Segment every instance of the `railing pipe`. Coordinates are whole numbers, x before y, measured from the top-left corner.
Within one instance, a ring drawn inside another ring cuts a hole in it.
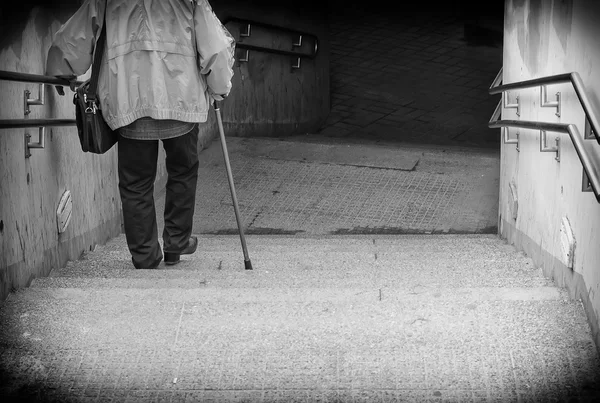
[[[501,84],[494,82],[498,85],[490,87],[489,92],[492,95],[498,94],[506,91],[520,89],[530,88],[544,85],[564,83],[571,81],[571,73],[562,74],[544,77],[528,80],[513,83],[505,84]]]
[[[241,18],[232,16],[226,16],[222,21],[223,25],[224,25],[230,22],[234,22],[248,24],[265,28],[283,31],[296,35],[309,36],[315,38],[317,37],[314,34],[277,25],[258,21],[245,18]]]
[[[580,76],[577,72],[571,73],[571,77],[575,91],[584,110],[587,119],[590,125],[591,129],[599,144],[600,144],[600,124],[598,120],[598,116],[597,111],[593,106],[592,102],[590,101],[584,88],[585,88]]]
[[[45,127],[68,126],[73,126],[77,124],[75,119],[58,119],[10,119],[0,120],[0,129],[12,129],[16,128],[39,127]]]
[[[236,42],[236,48],[270,53],[298,57],[306,57],[310,59],[316,58],[318,51],[318,44],[319,40],[316,35],[305,32],[299,31],[285,27],[251,20],[234,17],[225,17],[222,22],[224,25],[230,22],[234,22],[244,24],[246,30],[240,33],[240,37],[247,38],[251,36],[251,26],[256,26],[285,32],[298,38],[291,41],[291,48],[297,48],[302,46],[303,38],[312,38],[314,45],[309,53],[305,53],[296,51],[280,49],[248,44],[240,41]]]
[[[491,128],[497,128],[510,127],[526,129],[547,131],[561,133],[565,133],[569,135],[578,156],[588,177],[593,193],[600,204],[600,173],[598,168],[585,149],[582,137],[576,125],[570,124],[531,121],[515,120],[498,120],[494,119],[496,114],[494,114],[488,125]]]
[[[248,50],[264,52],[269,53],[297,57],[305,57],[313,60],[316,56],[316,54],[308,54],[291,51],[284,50],[273,48],[269,48],[261,46],[248,44],[244,43],[236,43],[236,49],[244,49]]]
[[[502,80],[502,76],[503,68],[500,71],[491,85],[489,89],[489,94],[493,95],[502,93],[506,91],[522,89],[553,84],[557,84],[570,82],[573,87],[590,125],[592,131],[598,143],[600,144],[600,122],[598,119],[598,112],[590,100],[585,90],[585,88],[580,76],[577,72],[566,73],[544,77],[507,84],[501,84]]]
[[[0,70],[0,80],[21,82],[34,83],[45,84],[70,87],[71,81],[65,78],[60,78],[58,77],[24,73]],[[81,84],[81,82],[75,82],[76,85]]]
[[[307,57],[313,60],[316,56],[318,51],[318,37],[313,34],[280,26],[247,19],[229,16],[223,19],[222,23],[225,25],[230,22],[233,22],[245,24],[247,31],[239,34],[243,37],[249,37],[251,32],[250,27],[255,26],[261,27],[274,30],[283,31],[295,36],[299,38],[291,43],[293,47],[298,47],[302,46],[303,38],[312,38],[314,42],[314,46],[309,54],[298,52],[291,52],[291,55]],[[290,55],[287,51],[257,46],[250,48],[245,44],[237,42],[235,47],[254,50]]]
[[[537,130],[542,130],[554,132],[564,133],[568,133],[567,124],[561,123],[540,122],[536,121],[510,120],[498,120],[494,121],[490,121],[489,128],[495,128],[510,127],[526,129]]]

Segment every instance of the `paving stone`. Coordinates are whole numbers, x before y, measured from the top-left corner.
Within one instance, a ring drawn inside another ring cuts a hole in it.
[[[385,231],[398,233],[449,232],[490,232],[496,225],[497,218],[496,207],[493,203],[481,203],[482,197],[497,198],[498,155],[470,152],[468,170],[452,172],[428,171],[423,170],[435,153],[418,149],[361,145],[317,145],[309,143],[281,142],[276,140],[231,138],[227,141],[241,213],[249,231],[273,231],[312,234]],[[194,230],[199,233],[228,233],[235,230],[236,224],[231,208],[230,196],[219,143],[215,141],[203,154]],[[424,122],[410,121],[401,127],[419,137],[429,124]],[[443,150],[445,165],[454,166],[453,160],[464,159],[464,151]],[[457,136],[465,131],[460,119],[454,125],[448,124],[446,128]],[[279,152],[277,159],[268,158],[269,152],[275,152],[275,147],[284,150],[282,144],[288,144],[289,154]],[[347,165],[335,155],[346,156],[357,166]],[[315,147],[328,150],[321,159]],[[391,134],[400,129],[397,124],[392,124],[389,130]],[[379,120],[378,129],[384,130],[385,117]],[[209,194],[202,189],[212,189]],[[159,201],[158,211],[163,211]],[[417,111],[407,107],[405,111]],[[346,127],[359,127],[340,124]],[[296,156],[305,156],[300,160]]]

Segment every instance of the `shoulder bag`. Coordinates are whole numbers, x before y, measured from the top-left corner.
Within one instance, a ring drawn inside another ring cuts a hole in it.
[[[112,148],[118,138],[117,133],[108,126],[103,117],[97,92],[99,72],[106,39],[106,10],[107,4],[105,7],[104,20],[100,35],[95,46],[91,75],[90,79],[86,81],[76,88],[73,100],[76,111],[76,123],[81,146],[83,151],[98,154],[103,154]]]

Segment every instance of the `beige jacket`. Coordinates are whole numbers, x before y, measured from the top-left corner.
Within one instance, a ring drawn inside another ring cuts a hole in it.
[[[99,78],[98,93],[104,118],[113,130],[127,125],[140,118],[171,119],[188,122],[205,122],[212,96],[230,94],[235,42],[213,12],[207,0],[196,0],[196,5],[188,0],[85,0],[81,7],[56,33],[47,58],[46,74],[54,76],[79,76],[85,74],[92,64],[94,47],[104,21],[104,9],[106,3],[107,38]]]

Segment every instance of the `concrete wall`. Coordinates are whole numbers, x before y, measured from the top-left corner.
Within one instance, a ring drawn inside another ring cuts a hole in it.
[[[47,129],[45,150],[33,150],[31,158],[24,158],[24,133],[29,132],[36,138],[37,129],[0,130],[0,301],[10,292],[28,285],[33,278],[47,275],[53,268],[63,266],[68,260],[77,259],[83,252],[103,243],[121,231],[121,209],[118,191],[116,148],[101,156],[82,153],[74,126]],[[222,18],[233,15],[317,33],[321,38],[319,59],[312,61],[304,61],[302,70],[291,72],[289,57],[251,53],[250,63],[236,65],[232,95],[222,106],[224,121],[228,136],[242,136],[284,135],[317,129],[329,112],[329,72],[326,22],[320,13],[264,1],[250,7],[239,1],[214,2],[216,14]],[[0,13],[0,70],[43,75],[47,53],[53,34],[82,3],[78,0],[55,2],[24,0],[17,11],[2,9]],[[39,85],[0,81],[0,119],[24,119],[23,93],[28,88],[36,98]],[[45,106],[33,106],[29,118],[74,118],[71,92],[66,88],[67,95],[60,98],[52,86],[47,86]],[[73,196],[73,216],[66,232],[59,234],[57,230],[56,209],[61,196],[68,189]],[[217,137],[216,119],[211,112],[208,124],[201,125],[199,147],[203,148]],[[164,160],[161,147],[156,187],[157,192],[164,188],[165,178]]]
[[[37,138],[37,129],[0,130],[0,298],[4,299],[9,291],[25,286],[35,277],[47,274],[51,269],[62,265],[69,259],[75,259],[83,252],[119,233],[121,220],[116,178],[116,155],[114,151],[102,156],[85,155],[81,152],[75,128],[53,128],[46,131],[46,149],[33,151],[29,159],[24,158],[24,133],[28,132]],[[43,74],[47,49],[50,45],[52,34],[78,5],[72,1],[57,13],[40,7],[26,8],[28,12],[3,14],[2,34],[3,41],[0,50],[0,69],[26,73]],[[0,119],[18,119],[24,117],[24,90],[29,89],[34,97],[38,97],[38,85],[0,81]],[[46,86],[45,106],[31,106],[30,118],[59,117],[73,117],[72,96],[58,97],[53,87]],[[73,215],[67,231],[59,235],[57,230],[56,209],[62,193],[68,189],[73,195]]]
[[[329,74],[329,43],[325,4],[314,1],[292,2],[261,0],[250,2],[241,2],[237,0],[212,1],[213,8],[220,19],[224,21],[229,17],[237,17],[266,23],[316,35],[319,39],[317,56],[313,61],[304,57],[301,61],[301,69],[292,70],[292,58],[288,56],[249,51],[249,63],[237,62],[234,69],[233,88],[232,93],[223,106],[223,115],[224,125],[227,135],[236,136],[282,136],[315,132],[327,118],[330,109]],[[283,31],[278,36],[274,36],[256,26],[251,29],[251,38],[240,38],[240,24],[228,23],[227,27],[236,39],[251,44],[292,51],[291,40]],[[241,49],[237,51],[237,59],[243,58],[244,53]],[[303,52],[308,51],[309,41],[304,41]]]
[[[567,134],[548,133],[549,140],[560,137],[561,151],[560,162],[555,161],[555,153],[540,153],[540,131],[520,130],[520,152],[512,145],[503,145],[501,153],[500,216],[500,234],[531,256],[547,275],[569,290],[572,297],[581,299],[585,307],[596,342],[600,347],[600,249],[598,245],[600,225],[600,207],[593,194],[582,192],[582,167]],[[600,35],[600,4],[595,0],[507,0],[505,6],[503,81],[509,83],[543,76],[576,71],[580,74],[591,101],[600,108],[600,49],[597,45],[597,39]],[[575,124],[583,134],[584,128],[584,113],[570,84],[548,86],[549,99],[553,101],[555,92],[562,92],[562,116],[556,117],[556,108],[540,108],[540,88],[510,92],[509,98],[512,103],[519,94],[522,109],[520,119]],[[570,268],[561,242],[561,227],[564,220],[569,223],[576,242],[573,267]],[[587,150],[600,159],[599,146],[594,140],[586,140]],[[516,119],[516,109],[504,109],[502,119]],[[513,138],[517,129],[510,129],[510,134]]]

